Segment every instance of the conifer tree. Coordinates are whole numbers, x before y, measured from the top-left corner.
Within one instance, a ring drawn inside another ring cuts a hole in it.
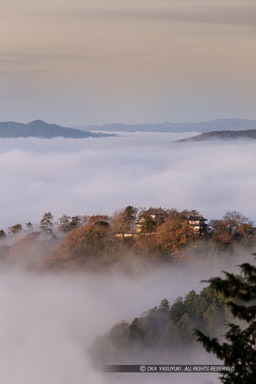
[[[53,214],[52,216],[51,212],[48,212],[44,214],[40,222],[40,228],[43,233],[52,233],[53,229]]]
[[[239,320],[237,323],[228,323],[224,342],[220,343],[217,338],[210,338],[198,330],[194,330],[198,341],[202,343],[204,347],[208,352],[212,352],[220,359],[224,361],[224,365],[234,366],[235,372],[222,373],[221,381],[226,384],[256,384],[256,267],[248,263],[245,263],[239,266],[241,271],[240,275],[225,272],[225,280],[218,277],[208,280],[212,287],[218,291],[223,293],[226,299],[226,303],[234,317]]]

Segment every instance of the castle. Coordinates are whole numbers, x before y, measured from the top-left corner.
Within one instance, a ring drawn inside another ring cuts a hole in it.
[[[168,217],[168,213],[161,208],[162,207],[156,208],[150,207],[149,209],[143,212],[136,225],[136,232],[137,234],[141,232],[144,225],[147,220],[151,221],[153,225],[158,225],[162,224],[166,221]],[[194,214],[192,210],[188,218],[188,222],[189,224],[192,228],[195,234],[202,235],[204,235],[208,233],[208,224],[206,224],[207,219],[205,219],[202,215],[198,214]]]

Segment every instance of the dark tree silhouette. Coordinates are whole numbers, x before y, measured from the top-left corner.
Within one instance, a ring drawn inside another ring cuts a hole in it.
[[[218,277],[208,280],[211,286],[219,292],[223,293],[227,301],[226,303],[234,317],[239,320],[238,324],[232,323],[227,323],[227,331],[225,335],[225,341],[221,344],[217,338],[211,338],[207,336],[199,330],[194,330],[198,341],[202,343],[205,348],[208,352],[213,352],[219,359],[223,360],[225,365],[231,365],[235,367],[235,372],[230,372],[222,373],[221,381],[226,384],[251,384],[256,383],[256,267],[248,263],[245,263],[239,266],[241,273],[237,275],[225,272],[225,280]]]

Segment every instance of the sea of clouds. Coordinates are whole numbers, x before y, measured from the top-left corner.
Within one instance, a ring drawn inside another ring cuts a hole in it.
[[[187,137],[192,134],[154,133],[122,133],[116,137],[96,139],[68,139],[58,138],[49,140],[32,138],[24,139],[0,139],[0,177],[1,181],[0,198],[0,227],[5,228],[18,222],[23,223],[29,221],[37,224],[45,212],[51,211],[57,220],[62,214],[79,215],[102,213],[110,214],[117,209],[130,205],[141,207],[158,206],[181,209],[197,209],[210,219],[221,217],[228,210],[240,211],[253,220],[256,218],[256,206],[252,203],[256,193],[255,168],[256,160],[256,143],[248,141],[183,143],[173,143],[180,138]]]
[[[94,367],[87,351],[97,336],[104,334],[116,323],[124,320],[131,321],[145,311],[159,304],[163,298],[168,298],[171,304],[179,296],[187,294],[189,290],[194,289],[198,292],[204,287],[199,282],[200,278],[212,275],[199,270],[198,264],[184,267],[157,269],[144,275],[130,276],[120,273],[112,275],[104,274],[97,275],[64,273],[34,273],[20,267],[7,267],[0,263],[0,305],[1,309],[0,326],[0,365],[2,381],[7,384],[78,384],[91,383],[95,384],[126,383],[156,383],[155,375],[101,373]],[[216,364],[215,358],[205,352],[203,348],[197,349],[187,349],[177,352],[177,344],[170,347],[169,359],[158,354],[155,361],[146,362],[143,355],[140,361],[133,361],[138,364]],[[158,374],[157,382],[180,384],[184,383],[203,384],[216,383],[216,374],[174,374]],[[215,273],[214,267],[211,272]]]
[[[238,210],[252,219],[256,219],[256,208],[253,203],[256,190],[255,174],[256,154],[256,143],[247,141],[199,143],[176,143],[174,141],[191,134],[138,133],[128,134],[121,133],[118,137],[76,140],[58,138],[50,140],[36,139],[0,139],[0,174],[1,182],[0,197],[1,227],[5,228],[18,222],[23,223],[29,221],[37,224],[44,212],[51,211],[57,220],[63,213],[74,214],[111,213],[118,208],[131,204],[140,207],[157,206],[182,209],[199,209],[207,218],[218,218],[228,210]],[[0,361],[1,377],[6,384],[55,384],[82,383],[109,384],[114,382],[133,383],[156,383],[155,375],[132,374],[128,375],[102,374],[94,369],[87,355],[87,349],[98,335],[106,333],[113,325],[122,320],[130,321],[166,298],[172,303],[179,296],[185,296],[192,288],[198,292],[204,287],[200,280],[219,275],[221,270],[228,270],[249,256],[239,253],[231,260],[224,257],[220,260],[197,260],[195,248],[192,261],[182,266],[154,270],[142,275],[127,275],[123,273],[94,275],[31,272],[20,265],[5,266],[1,261],[0,268]],[[165,374],[156,377],[158,383],[216,383],[216,375],[202,374]],[[195,363],[199,364],[215,362],[212,356],[206,353],[202,347],[202,351],[184,351],[184,356],[170,354],[170,363]],[[27,257],[37,258],[37,250]]]
[[[158,268],[143,273],[130,275],[122,272],[97,274],[64,272],[34,272],[21,265],[7,265],[1,261],[0,266],[0,360],[1,378],[5,384],[85,384],[139,383],[208,384],[215,384],[219,382],[217,373],[190,373],[142,374],[132,374],[103,373],[96,369],[88,353],[88,349],[97,337],[109,331],[113,325],[125,320],[130,322],[149,309],[159,305],[162,299],[167,298],[171,305],[178,296],[184,296],[192,289],[199,293],[206,284],[199,281],[220,274],[220,270],[239,271],[234,266],[241,263],[245,256],[243,252],[237,250],[232,256],[219,258],[218,263],[213,260],[204,261],[194,255],[191,261],[181,265]],[[175,344],[170,346],[169,352],[158,353],[154,361],[142,355],[139,361],[137,356],[134,364],[222,364],[212,354],[208,354],[201,346],[181,348]],[[28,257],[37,257],[36,252]]]

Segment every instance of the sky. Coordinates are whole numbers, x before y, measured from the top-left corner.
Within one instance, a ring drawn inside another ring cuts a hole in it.
[[[254,0],[133,0],[127,1],[119,0],[1,0],[0,27],[1,38],[0,45],[0,121],[14,121],[27,122],[38,118],[51,122],[65,125],[86,124],[97,124],[114,122],[133,123],[172,121],[177,122],[206,120],[227,117],[234,117],[256,119],[256,79],[255,72],[256,62],[255,37],[256,4]]]

